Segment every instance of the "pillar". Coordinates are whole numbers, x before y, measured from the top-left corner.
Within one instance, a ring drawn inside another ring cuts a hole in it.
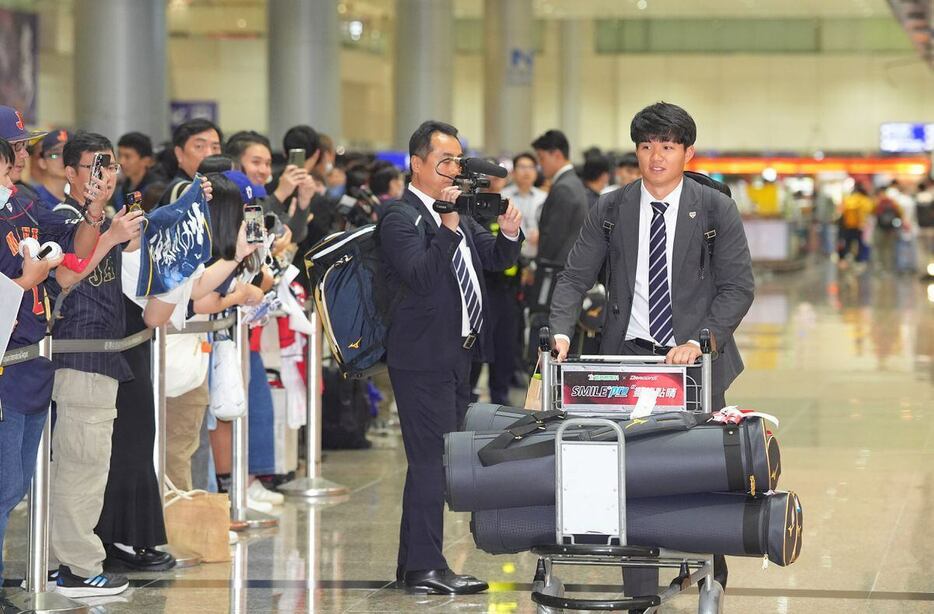
[[[493,155],[512,154],[529,149],[532,138],[532,83],[534,63],[533,44],[533,9],[531,0],[484,0],[484,27],[485,36],[484,55],[484,151]]]

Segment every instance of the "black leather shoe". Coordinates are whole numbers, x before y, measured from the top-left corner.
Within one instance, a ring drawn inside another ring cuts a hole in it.
[[[405,582],[406,590],[413,593],[444,594],[460,595],[478,593],[489,589],[488,584],[472,576],[455,574],[451,569],[439,569],[435,570],[411,571],[405,573]]]
[[[123,550],[112,545],[105,545],[106,553],[105,566],[110,569],[137,571],[163,571],[173,568],[176,562],[173,556],[169,553],[152,548],[134,548],[134,554],[127,553]]]

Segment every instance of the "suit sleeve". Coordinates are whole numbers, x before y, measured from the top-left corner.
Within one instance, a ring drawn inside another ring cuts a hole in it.
[[[718,211],[718,226],[711,271],[715,287],[715,294],[702,327],[710,329],[720,347],[727,345],[733,341],[733,333],[749,309],[753,301],[755,284],[752,269],[751,258],[740,214],[734,202],[730,199],[720,198],[717,203]]]
[[[552,297],[549,322],[553,334],[562,334],[572,337],[584,296],[593,286],[600,270],[607,256],[607,246],[602,226],[608,206],[619,206],[615,200],[605,196],[601,198],[588,214],[580,233],[568,256],[565,268],[558,276],[558,280]]]
[[[558,262],[563,261],[563,256],[566,244],[574,239],[568,237],[569,232],[572,236],[576,231],[579,221],[575,223],[575,202],[573,192],[568,186],[558,183],[549,194],[544,205],[542,223],[540,227],[539,256],[543,259]]]
[[[430,295],[439,281],[450,275],[450,269],[454,252],[463,237],[442,225],[436,232],[429,246],[425,247],[424,240],[413,220],[399,210],[389,210],[380,222],[379,230],[380,250],[386,260],[398,274],[401,279],[412,292],[418,295]]]
[[[484,270],[495,272],[501,272],[514,265],[518,258],[524,236],[521,230],[517,240],[510,240],[500,233],[494,235],[470,217],[465,222],[469,227],[475,247],[481,260]]]

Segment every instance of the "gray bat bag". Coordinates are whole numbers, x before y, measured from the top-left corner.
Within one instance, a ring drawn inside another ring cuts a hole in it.
[[[792,492],[778,492],[752,497],[739,493],[708,493],[627,500],[626,516],[628,545],[664,548],[683,552],[743,556],[767,556],[770,561],[783,567],[797,560],[801,547],[803,513],[797,495]],[[556,514],[554,505],[479,511],[472,514],[471,529],[477,547],[491,554],[517,553],[528,550],[535,546],[556,544]]]
[[[725,491],[756,493],[776,489],[780,474],[780,454],[777,441],[769,434],[760,418],[748,418],[738,425],[696,424],[694,413],[674,412],[631,421],[625,425],[627,494],[631,497],[647,497]],[[454,432],[445,435],[444,458],[447,502],[453,511],[469,511],[554,504],[555,472],[554,433],[532,424],[500,433]],[[615,431],[609,427],[572,427],[565,431],[565,438],[571,440],[616,440]]]

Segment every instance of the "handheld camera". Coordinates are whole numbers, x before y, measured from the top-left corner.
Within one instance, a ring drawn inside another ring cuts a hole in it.
[[[489,176],[504,178],[507,173],[506,169],[494,163],[475,158],[459,158],[460,172],[457,176],[453,178],[454,185],[463,192],[454,203],[443,201],[435,201],[432,208],[439,213],[448,213],[455,212],[473,217],[482,222],[492,220],[505,213],[508,207],[508,200],[495,193],[480,192],[490,186]]]

